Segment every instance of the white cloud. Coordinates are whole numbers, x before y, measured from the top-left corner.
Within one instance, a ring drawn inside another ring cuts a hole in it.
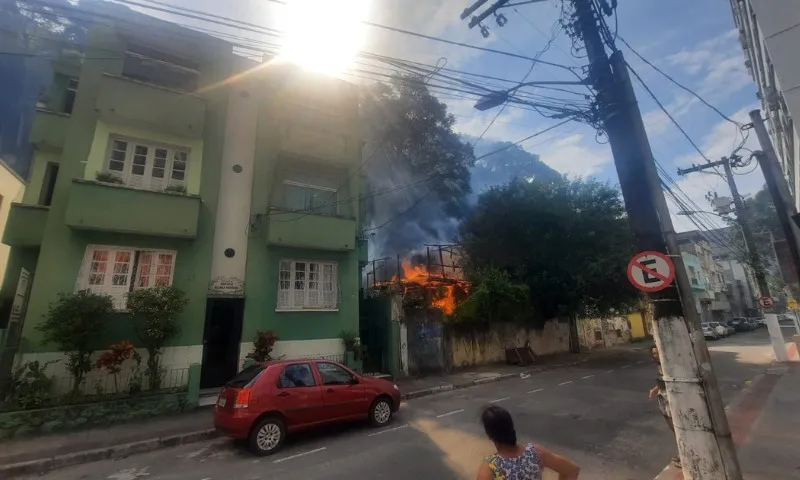
[[[612,161],[610,149],[607,145],[598,144],[594,137],[576,133],[558,138],[548,143],[535,153],[539,154],[542,161],[555,170],[571,177],[587,177],[598,173],[601,169]]]

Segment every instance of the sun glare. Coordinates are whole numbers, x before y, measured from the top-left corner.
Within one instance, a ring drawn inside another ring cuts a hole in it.
[[[365,19],[368,7],[368,0],[288,0],[284,20],[280,28],[286,33],[285,43],[280,57],[310,70],[333,75],[343,72],[350,66],[355,56],[362,46],[365,34],[365,28],[361,21]]]

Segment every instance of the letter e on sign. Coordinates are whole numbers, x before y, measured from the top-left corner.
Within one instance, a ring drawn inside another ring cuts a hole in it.
[[[664,253],[652,251],[646,251],[635,255],[628,264],[627,273],[630,282],[637,288],[645,292],[655,292],[660,291],[670,286],[674,279],[675,273],[675,268],[671,259]]]

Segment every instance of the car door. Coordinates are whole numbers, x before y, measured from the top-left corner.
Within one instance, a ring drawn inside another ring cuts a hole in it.
[[[363,417],[368,413],[368,407],[365,389],[356,376],[342,366],[332,362],[318,361],[316,365],[321,382],[322,393],[327,417],[331,420],[336,420]]]
[[[277,385],[273,392],[273,399],[276,409],[283,413],[290,427],[295,427],[317,423],[324,420],[324,403],[321,389],[313,373],[311,362],[300,362],[285,365],[278,378]]]

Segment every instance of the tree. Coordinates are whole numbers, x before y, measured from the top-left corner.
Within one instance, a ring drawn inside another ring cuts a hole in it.
[[[458,326],[486,329],[493,323],[503,322],[521,319],[529,308],[529,289],[527,285],[513,282],[509,274],[505,271],[489,267],[491,268],[480,268],[472,273],[471,277],[473,284],[468,298],[457,306],[451,319]]]
[[[477,159],[471,173],[471,184],[473,192],[476,196],[491,187],[505,184],[515,179],[528,180],[532,179],[554,181],[560,179],[561,175],[543,162],[538,155],[530,153],[518,145],[514,145],[509,142],[491,142],[481,141],[474,151],[478,157],[487,156]],[[475,139],[470,137],[465,137],[470,143],[474,143]],[[491,153],[503,148],[498,153]]]
[[[76,293],[65,294],[60,293],[56,302],[51,304],[42,324],[36,328],[44,334],[44,344],[52,343],[56,345],[67,354],[67,369],[73,377],[73,394],[78,393],[87,373],[91,371],[93,366],[91,360],[93,340],[102,333],[107,317],[113,310],[113,302],[110,296],[94,294],[85,289]]]
[[[492,188],[480,196],[475,212],[461,226],[461,240],[467,259],[467,272],[472,276],[482,269],[492,267],[506,272],[512,281],[528,286],[532,317],[537,323],[564,314],[574,320],[577,315],[601,315],[624,309],[636,303],[639,297],[626,278],[626,265],[633,253],[633,239],[618,190],[610,185],[592,180],[573,180],[561,179],[556,181],[530,181],[516,180],[506,185]]]
[[[447,107],[430,93],[423,78],[412,76],[399,76],[386,83],[377,83],[364,88],[361,102],[361,113],[368,142],[364,150],[364,171],[367,176],[369,191],[389,191],[367,199],[366,224],[373,228],[386,223],[377,233],[386,247],[392,251],[401,251],[425,238],[438,237],[443,239],[455,233],[455,222],[450,222],[449,218],[460,218],[468,210],[468,196],[470,192],[470,169],[475,161],[473,150],[454,130],[455,118],[447,112]],[[410,208],[414,215],[403,216]]]
[[[148,352],[146,367],[151,391],[160,389],[162,376],[161,361],[163,349],[169,340],[179,333],[180,329],[177,319],[180,314],[188,303],[188,299],[183,291],[173,286],[157,286],[130,292],[127,297],[127,308],[133,315],[136,333]]]

